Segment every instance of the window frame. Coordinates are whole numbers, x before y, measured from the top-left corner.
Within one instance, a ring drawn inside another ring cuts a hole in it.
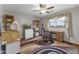
[[[65,21],[65,25],[60,27],[61,26],[57,26],[57,20],[56,22],[56,27],[54,26],[50,26],[49,21],[50,20],[56,19],[56,20],[59,18],[64,17],[68,18],[67,17],[66,15],[58,15],[56,16],[55,16],[48,18],[48,27],[51,28],[65,28],[66,26],[66,18]]]

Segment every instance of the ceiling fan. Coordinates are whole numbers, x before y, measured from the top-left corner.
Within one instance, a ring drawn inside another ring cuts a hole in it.
[[[45,4],[39,4],[39,8],[41,9],[33,10],[34,11],[39,11],[41,15],[42,14],[45,13],[49,13],[51,12],[47,10],[49,10],[55,7],[53,6],[47,7],[47,5]]]

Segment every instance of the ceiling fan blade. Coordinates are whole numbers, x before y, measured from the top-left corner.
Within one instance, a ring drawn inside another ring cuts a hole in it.
[[[52,10],[50,11],[46,11],[46,13],[50,13],[55,11]]]
[[[46,8],[46,4],[39,4],[40,8]]]
[[[55,7],[53,6],[49,7],[46,9],[51,9]]]
[[[32,10],[35,11],[41,11],[39,10]]]

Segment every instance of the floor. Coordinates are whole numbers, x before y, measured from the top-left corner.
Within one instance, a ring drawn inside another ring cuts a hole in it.
[[[79,52],[79,48],[75,47],[77,46],[66,44],[67,43],[63,43],[56,41],[55,40],[54,44],[51,44],[51,46],[55,46],[67,48],[67,51],[71,54],[78,54]],[[21,46],[21,53],[24,54],[28,54],[28,53],[36,48],[43,47],[44,45],[43,46],[41,45],[36,44],[36,41],[33,41],[33,42],[25,44]],[[30,40],[35,40],[40,38],[42,37],[36,37]]]

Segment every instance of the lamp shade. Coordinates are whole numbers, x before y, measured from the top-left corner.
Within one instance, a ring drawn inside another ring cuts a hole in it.
[[[11,30],[15,30],[20,31],[20,23],[19,25],[18,21],[14,21],[11,25],[10,28]]]

